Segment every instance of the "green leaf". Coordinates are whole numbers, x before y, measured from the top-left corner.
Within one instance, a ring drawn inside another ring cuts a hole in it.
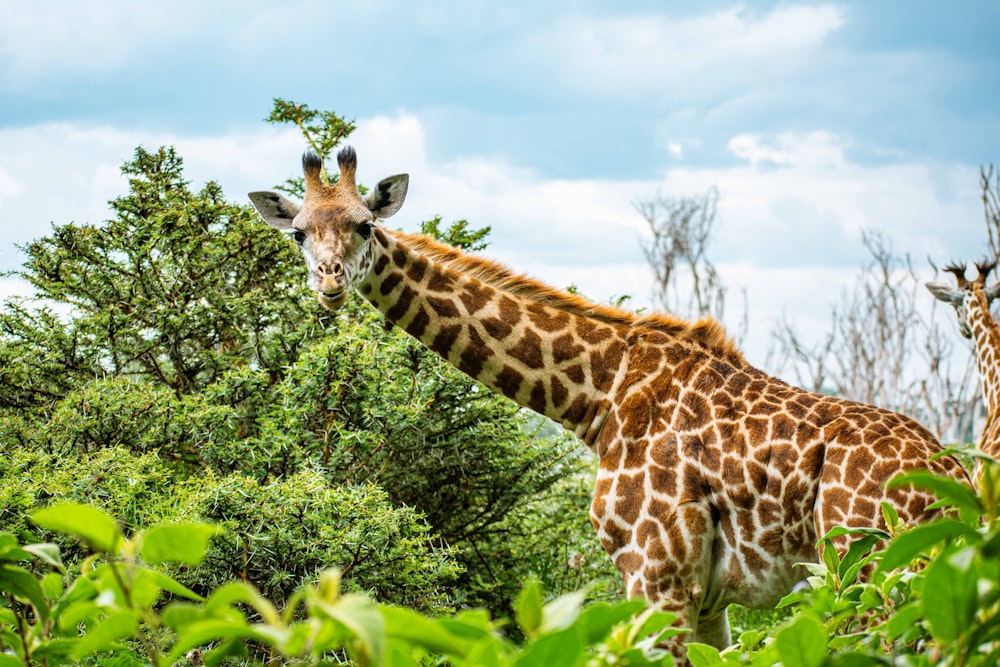
[[[824,537],[821,541],[822,555],[823,562],[828,572],[835,573],[839,571],[840,559],[838,551],[828,537]]]
[[[281,624],[281,618],[274,606],[251,585],[244,582],[230,582],[213,591],[205,603],[206,610],[213,610],[218,608],[227,609],[235,603],[243,603],[249,605],[260,614],[265,623],[276,625]]]
[[[0,563],[0,590],[1,590],[31,604],[43,621],[48,619],[50,610],[39,581],[27,569],[5,563]]]
[[[779,655],[784,665],[794,665],[798,667],[820,667],[827,655],[827,633],[820,621],[811,615],[800,615],[778,631],[774,640]]]
[[[190,565],[196,565],[203,559],[209,540],[219,533],[219,529],[212,525],[201,523],[157,525],[144,532],[142,538],[141,556],[147,563],[158,564],[172,562],[178,562]]]
[[[259,641],[268,646],[275,646],[273,634],[262,631],[261,627],[249,625],[243,621],[218,620],[214,618],[187,626],[178,635],[173,648],[166,658],[163,664],[173,664],[189,651],[209,643],[219,641],[227,641],[239,639],[250,639]]]
[[[615,625],[624,622],[643,609],[647,604],[645,600],[637,598],[613,605],[602,602],[592,603],[582,610],[577,624],[584,629],[585,641],[587,645],[593,645],[608,636]]]
[[[197,600],[203,600],[202,596],[196,593],[165,574],[152,570],[146,570],[145,573],[149,577],[149,581],[165,591],[190,599]]]
[[[354,635],[353,653],[360,653],[363,660],[378,663],[384,650],[386,632],[384,620],[377,606],[366,597],[357,593],[340,596],[334,604],[327,603],[318,598],[311,601],[313,606],[327,616],[347,628]]]
[[[952,557],[942,556],[934,559],[927,569],[923,588],[922,611],[934,637],[942,641],[953,641],[969,629],[975,615],[978,601],[977,590],[977,577],[974,567],[957,567]]]
[[[940,499],[948,504],[979,516],[983,515],[984,509],[978,497],[972,489],[956,480],[936,475],[926,470],[914,470],[894,477],[887,483],[886,488],[896,488],[902,486],[912,486],[931,491]]]
[[[36,511],[31,516],[32,522],[47,530],[69,534],[78,537],[96,551],[106,553],[117,553],[124,539],[123,535],[112,518],[102,511],[87,505],[71,503],[52,506]]]
[[[628,637],[632,645],[646,637],[655,636],[659,639],[665,639],[664,635],[668,634],[673,635],[690,631],[684,628],[671,628],[672,624],[677,620],[677,614],[659,610],[654,607],[649,607],[641,614],[631,626]]]
[[[60,551],[58,545],[50,543],[38,543],[23,546],[24,550],[57,569],[65,574],[66,570],[61,560]]]
[[[570,627],[558,632],[541,636],[527,645],[522,653],[513,663],[515,667],[572,667],[578,663],[584,655],[584,646],[579,628]]]
[[[41,577],[40,582],[41,587],[45,596],[49,600],[58,600],[62,595],[64,591],[63,576],[55,572],[49,572]]]
[[[538,633],[544,634],[564,629],[574,623],[578,617],[585,598],[586,592],[581,590],[565,594],[544,605],[542,612],[542,623]]]
[[[714,667],[724,664],[722,660],[718,649],[708,645],[694,642],[690,642],[686,645],[687,655],[688,659],[693,667]]]
[[[878,531],[874,533],[867,533],[849,543],[848,551],[843,555],[838,573],[843,584],[849,584],[853,582],[858,570],[863,566],[862,561],[876,544],[883,540],[888,539],[890,536],[882,531]]]
[[[542,594],[541,584],[537,581],[529,581],[519,595],[515,605],[515,620],[526,636],[534,636],[541,626],[543,619]]]
[[[889,617],[885,624],[887,637],[890,641],[894,641],[917,624],[921,618],[921,608],[916,604],[910,604],[897,608],[896,612]]]
[[[24,663],[19,659],[12,655],[4,654],[0,654],[0,667],[24,667]]]
[[[7,533],[0,533],[0,560],[20,561],[30,558],[29,554],[19,546],[17,539],[13,534]]]
[[[457,636],[438,621],[427,618],[411,610],[399,607],[381,606],[380,611],[384,619],[387,638],[404,640],[408,643],[434,653],[439,653],[454,657],[464,657],[469,647],[469,643],[465,638]]]
[[[883,518],[886,524],[891,530],[895,530],[895,528],[900,522],[898,512],[892,505],[884,501],[881,504],[881,510]]]
[[[920,525],[897,536],[888,546],[877,569],[883,572],[907,565],[931,547],[942,542],[950,542],[960,537],[974,539],[978,538],[978,533],[974,529],[955,519],[945,518]]]
[[[226,658],[241,658],[247,656],[248,652],[245,643],[237,639],[232,639],[219,643],[221,644],[215,648],[207,652],[203,656],[203,660],[206,667],[216,667],[222,663]]]
[[[101,652],[113,649],[118,640],[133,637],[138,629],[138,615],[130,610],[110,614],[95,627],[89,630],[71,651],[70,656],[76,660]]]

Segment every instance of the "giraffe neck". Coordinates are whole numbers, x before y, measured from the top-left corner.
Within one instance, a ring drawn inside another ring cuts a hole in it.
[[[625,361],[626,328],[562,310],[487,284],[428,257],[410,246],[405,235],[378,228],[372,236],[371,268],[357,289],[389,320],[470,377],[526,407],[559,422],[591,445],[611,407],[607,397]]]
[[[1000,409],[1000,327],[990,313],[987,299],[981,288],[975,287],[967,298],[966,309],[967,322],[975,344],[984,400],[988,415],[996,415]]]

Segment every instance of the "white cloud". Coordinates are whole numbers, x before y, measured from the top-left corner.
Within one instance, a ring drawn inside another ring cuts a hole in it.
[[[700,193],[713,184],[720,189],[717,225],[709,251],[729,287],[731,303],[738,304],[740,289],[747,289],[752,326],[747,342],[749,359],[763,364],[771,323],[787,311],[808,331],[820,331],[843,285],[866,257],[859,235],[860,228],[879,228],[894,242],[897,252],[911,251],[920,269],[928,252],[939,262],[980,255],[982,221],[975,168],[961,165],[861,165],[851,161],[844,139],[825,133],[735,136],[728,145],[744,163],[724,168],[676,167],[651,180],[547,179],[530,167],[472,155],[443,163],[427,153],[425,129],[417,116],[403,112],[359,121],[352,143],[358,148],[360,181],[371,184],[388,175],[406,171],[412,176],[407,204],[389,224],[412,230],[421,221],[440,213],[446,222],[465,217],[476,227],[492,225],[490,256],[559,287],[574,283],[585,293],[601,301],[623,294],[631,295],[635,306],[649,306],[651,280],[639,246],[645,226],[631,202],[654,194],[681,195]],[[243,203],[246,191],[270,188],[298,172],[303,143],[295,132],[269,128],[212,137],[156,135],[60,124],[0,131],[0,265],[7,270],[19,265],[11,245],[48,233],[48,222],[97,222],[109,217],[106,202],[128,190],[118,169],[138,145],[176,144],[194,188],[209,178],[218,180],[230,200]]]
[[[777,135],[773,143],[768,145],[767,139],[755,134],[741,134],[734,137],[728,142],[728,148],[734,155],[753,164],[772,163],[778,165],[793,165],[811,167],[839,167],[845,165],[844,147],[831,133],[819,131],[805,134],[787,132]]]
[[[118,69],[133,63],[152,47],[163,42],[171,32],[170,25],[183,26],[194,7],[185,8],[177,3],[136,3],[126,2],[76,3],[51,1],[5,3],[0,29],[0,72],[3,78],[15,82],[22,82],[46,72],[83,73]]]
[[[33,288],[25,281],[15,278],[0,278],[0,303],[4,302],[8,299],[14,297],[29,297],[33,292]]]
[[[779,6],[759,17],[741,6],[693,17],[677,18],[661,15],[640,15],[609,17],[572,16],[558,21],[555,25],[529,35],[516,48],[525,60],[536,64],[524,72],[530,78],[541,62],[550,62],[562,79],[590,92],[612,93],[628,96],[650,91],[661,91],[665,97],[689,97],[690,87],[722,87],[752,72],[759,84],[761,75],[804,66],[801,57],[822,45],[828,36],[846,23],[844,11],[832,3],[800,6]],[[712,72],[712,83],[697,80],[705,72]],[[685,84],[685,89],[670,87]]]

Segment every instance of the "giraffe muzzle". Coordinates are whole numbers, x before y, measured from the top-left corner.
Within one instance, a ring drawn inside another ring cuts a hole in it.
[[[344,288],[339,290],[326,292],[320,291],[317,292],[317,300],[322,306],[330,310],[337,310],[345,304],[350,291]]]

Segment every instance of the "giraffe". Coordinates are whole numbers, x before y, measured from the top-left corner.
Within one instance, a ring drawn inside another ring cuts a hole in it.
[[[974,341],[983,397],[987,418],[978,446],[981,451],[995,459],[1000,459],[1000,327],[990,312],[990,303],[1000,292],[1000,282],[987,286],[987,278],[996,266],[995,262],[983,260],[975,264],[978,275],[971,281],[966,278],[966,265],[958,263],[949,265],[944,269],[956,277],[957,289],[940,282],[929,282],[925,285],[936,298],[954,306],[958,316],[960,334]],[[982,462],[976,462],[974,477],[977,485],[982,473]]]
[[[409,183],[407,174],[386,178],[363,198],[356,187],[357,154],[347,146],[338,153],[340,180],[331,187],[321,179],[322,158],[308,151],[302,158],[306,190],[301,205],[269,190],[248,194],[261,216],[271,227],[289,232],[300,245],[318,301],[325,308],[338,309],[354,289],[390,321],[481,384],[563,425],[595,452],[599,462],[590,520],[632,597],[644,597],[659,608],[675,613],[694,639],[722,648],[731,642],[726,610],[732,601],[755,608],[770,608],[805,574],[797,563],[818,561],[817,540],[834,526],[882,527],[880,502],[892,504],[904,521],[916,522],[934,515],[932,496],[911,487],[885,488],[884,483],[898,473],[921,468],[968,481],[965,471],[953,456],[931,457],[942,450],[930,432],[907,417],[882,409],[798,389],[751,366],[715,320],[705,318],[692,322],[660,313],[640,315],[559,291],[489,260],[470,255],[423,236],[391,230],[377,223],[400,209]],[[686,662],[684,634],[666,643],[680,664]]]

